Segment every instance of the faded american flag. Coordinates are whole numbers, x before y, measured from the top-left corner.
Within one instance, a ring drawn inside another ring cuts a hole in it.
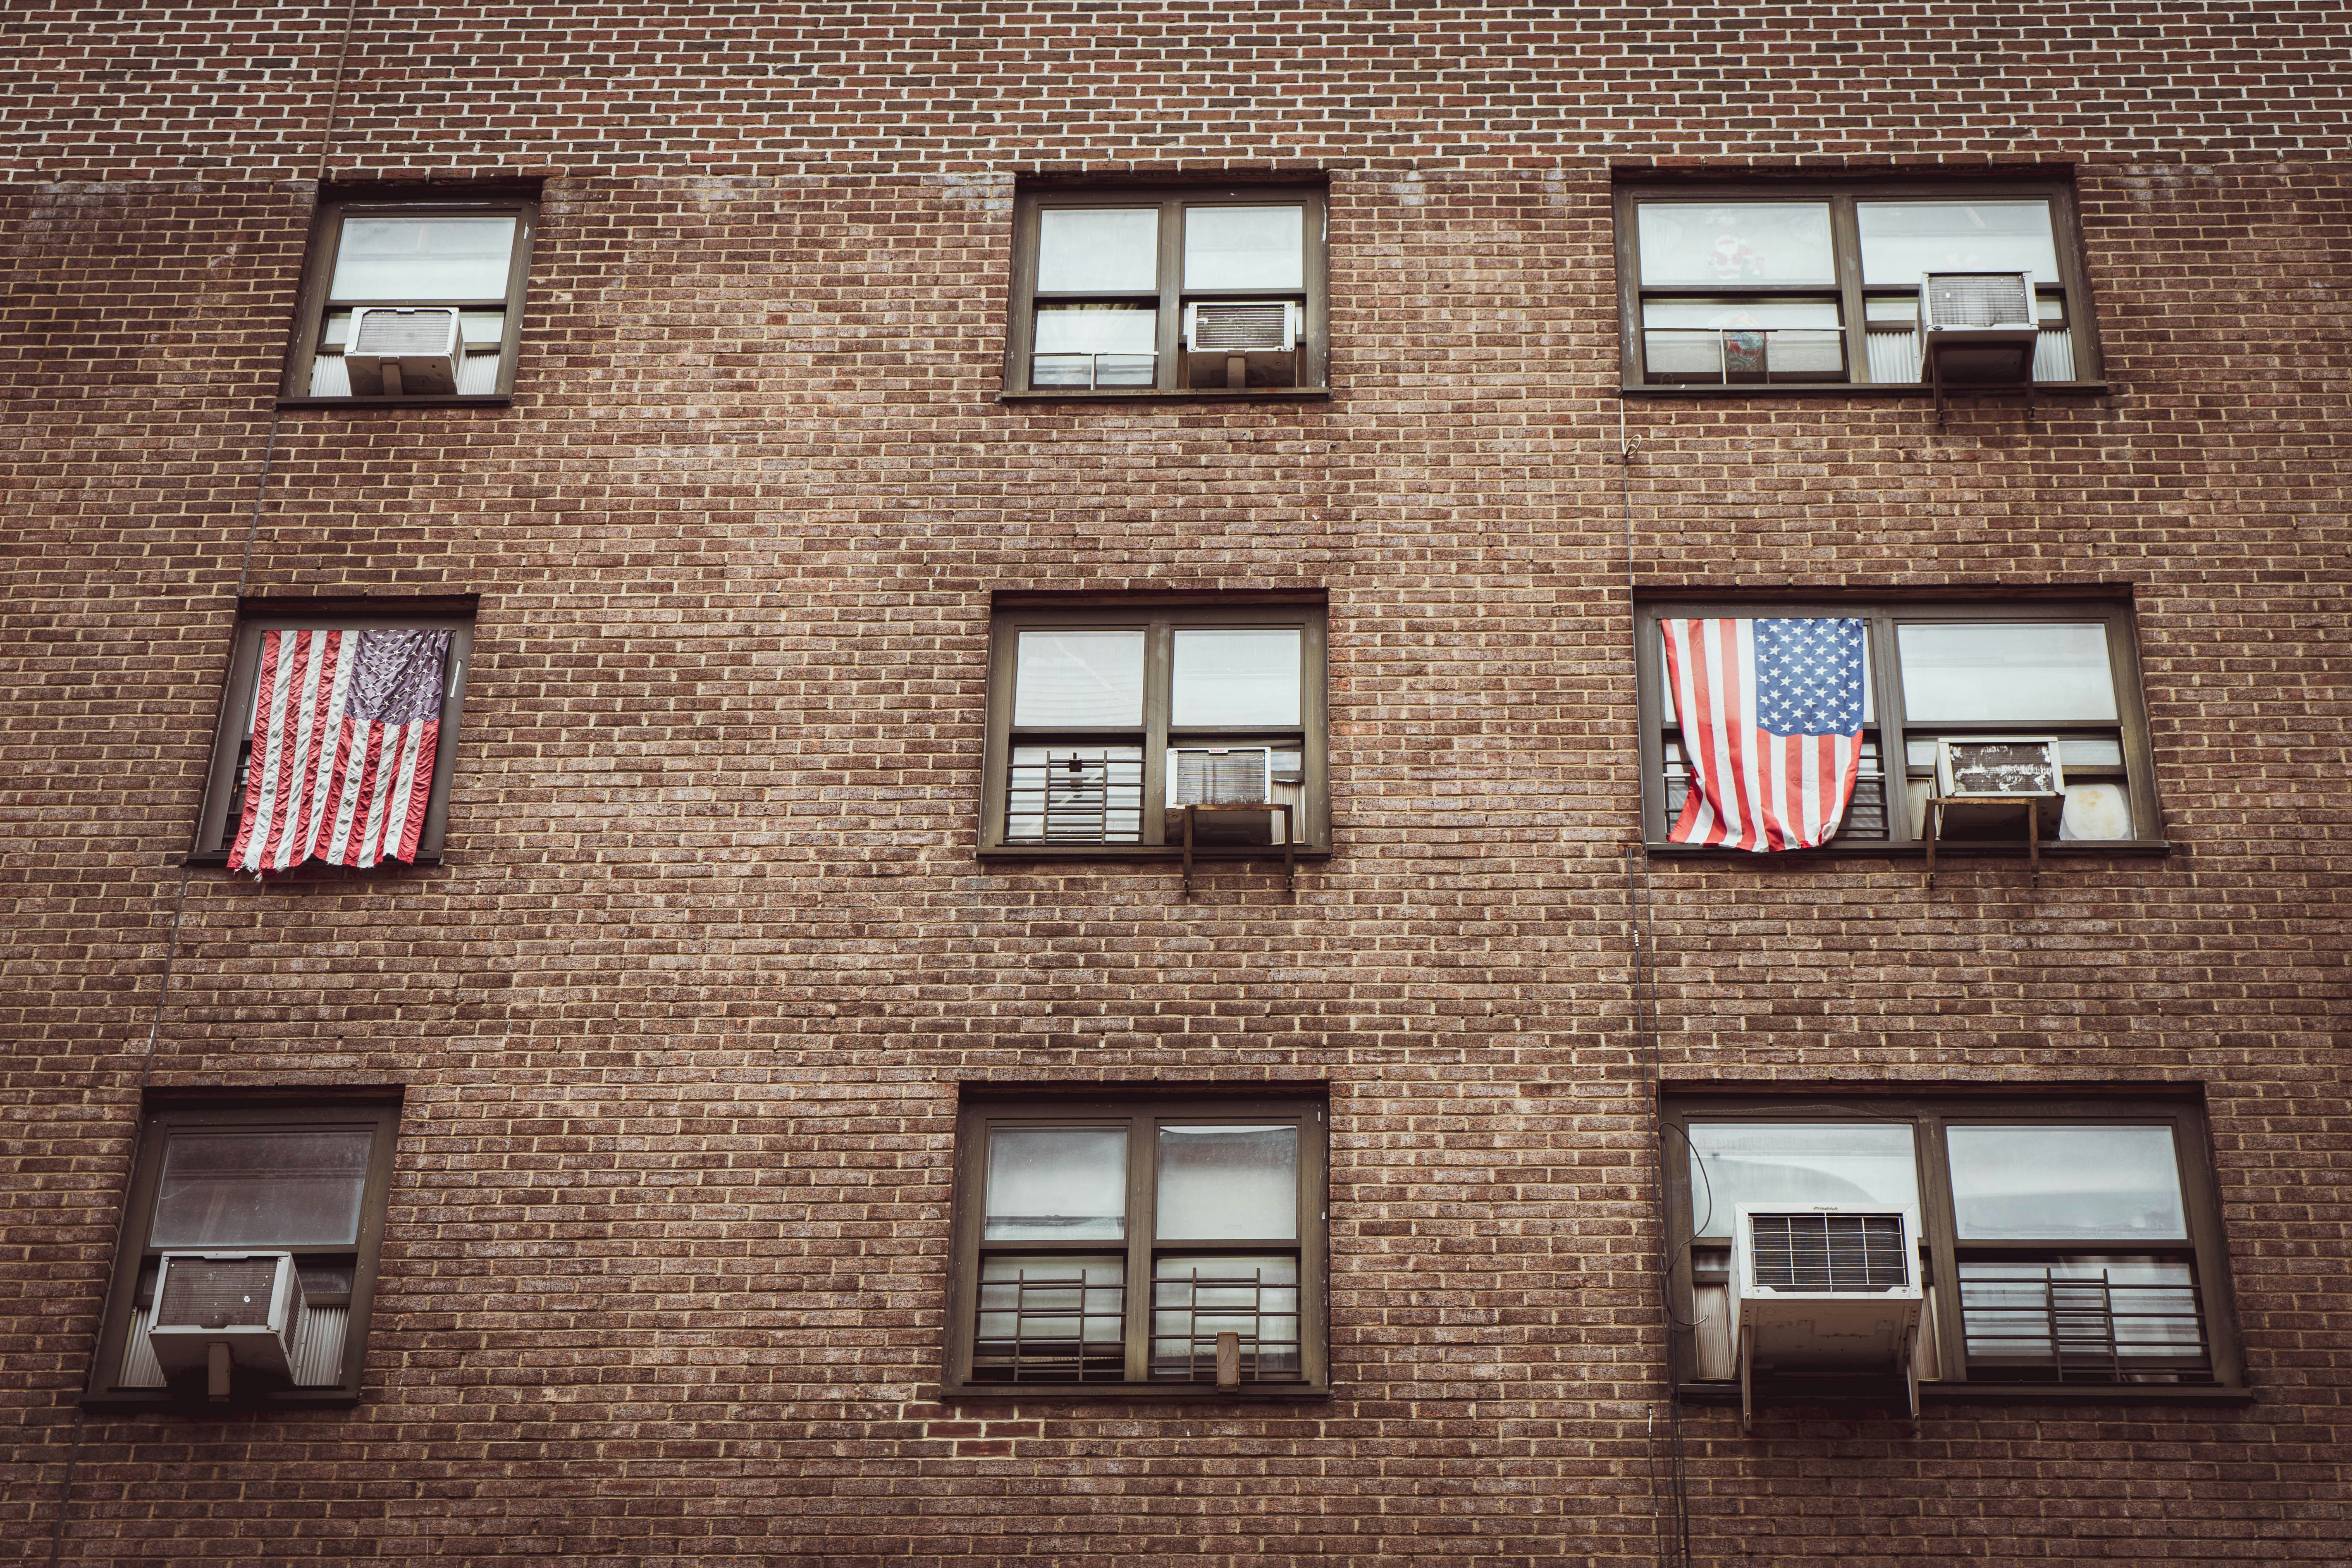
[[[1858,617],[1794,619],[1666,619],[1663,623],[1670,686],[1693,784],[1669,840],[1765,852],[1819,846],[1834,836],[1853,794],[1858,768],[1864,718],[1864,621]]]

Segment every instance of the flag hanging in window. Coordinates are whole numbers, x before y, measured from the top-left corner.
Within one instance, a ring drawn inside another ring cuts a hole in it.
[[[1819,846],[1833,837],[1850,802],[1857,776],[1864,721],[1864,627],[1861,617],[1801,619],[1665,619],[1663,624],[1669,684],[1693,783],[1669,841],[1767,852]]]
[[[444,676],[451,637],[449,630],[284,630],[264,632],[241,818],[229,859],[232,868],[257,872],[286,870],[313,857],[332,864],[365,868],[385,859],[414,860],[430,796],[437,746]]]

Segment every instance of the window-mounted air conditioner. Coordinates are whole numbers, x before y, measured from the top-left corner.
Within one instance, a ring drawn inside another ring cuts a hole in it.
[[[1265,746],[1201,747],[1177,747],[1170,762],[1168,805],[1178,810],[1188,805],[1225,807],[1274,806],[1278,787],[1297,786],[1304,781],[1296,750],[1280,752]],[[1202,843],[1279,844],[1285,842],[1283,815],[1278,809],[1262,813],[1222,813],[1214,822],[1204,818],[1197,824]]]
[[[1922,275],[1920,308],[1922,364],[1927,378],[1941,383],[2031,383],[2040,329],[2032,276],[2029,273],[1929,272]]]
[[[1798,1376],[1903,1376],[1916,1420],[1918,1405],[1913,1354],[1924,1309],[1916,1214],[1913,1209],[1881,1205],[1741,1204],[1736,1209],[1730,1295],[1731,1327],[1741,1386],[1743,1431],[1752,1419],[1752,1380],[1757,1371]]]
[[[456,394],[464,342],[459,311],[446,308],[366,308],[353,310],[344,359],[352,395],[364,396],[444,395]]]
[[[1189,353],[1205,355],[1292,352],[1297,347],[1301,329],[1302,308],[1297,301],[1191,302],[1184,307],[1183,324],[1184,346]]]
[[[168,1252],[161,1258],[148,1337],[155,1360],[167,1376],[205,1368],[210,1396],[226,1399],[229,1392],[229,1368],[236,1365],[278,1380],[293,1380],[310,1316],[293,1255],[283,1252]]]

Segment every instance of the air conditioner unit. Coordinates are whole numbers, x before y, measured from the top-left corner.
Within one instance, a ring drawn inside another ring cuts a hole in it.
[[[215,1399],[228,1396],[229,1366],[240,1366],[274,1379],[292,1380],[310,1318],[293,1255],[283,1252],[167,1252],[161,1258],[148,1336],[156,1361],[167,1376],[206,1368],[209,1393]]]
[[[1292,352],[1297,347],[1301,327],[1302,308],[1297,301],[1192,302],[1184,307],[1183,325],[1184,347],[1190,353],[1205,355]]]
[[[1248,805],[1267,803],[1270,750],[1263,747],[1234,747],[1231,748],[1182,748],[1175,751],[1171,805]]]
[[[2033,280],[2031,273],[1943,273],[1922,274],[1920,310],[1922,365],[1935,382],[1979,384],[2031,383],[2040,331]]]
[[[1792,1205],[1741,1204],[1736,1209],[1730,1295],[1731,1326],[1741,1385],[1743,1431],[1752,1419],[1752,1376],[1757,1370],[1801,1375],[1860,1376],[1878,1372],[1905,1378],[1915,1420],[1919,1407],[1913,1356],[1924,1306],[1916,1211],[1911,1208],[1853,1204]]]
[[[354,310],[343,358],[354,395],[443,395],[456,394],[464,345],[460,312],[449,308],[368,308]]]

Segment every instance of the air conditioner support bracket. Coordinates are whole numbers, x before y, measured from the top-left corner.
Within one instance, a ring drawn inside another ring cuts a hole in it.
[[[1981,802],[1958,802],[1940,797],[1931,797],[1927,804],[1925,821],[1926,886],[1932,889],[1937,868],[1937,846],[1942,832],[1945,807],[1951,805],[1964,804],[1976,805]],[[2040,848],[2039,816],[2042,797],[2028,797],[2023,802],[2026,807],[2027,843],[2032,882],[2038,887],[2040,870]]]
[[[1269,803],[1262,805],[1187,805],[1181,807],[1183,827],[1182,852],[1183,897],[1189,900],[1193,890],[1196,815],[1202,811],[1274,813],[1280,814],[1286,892],[1295,896],[1296,839],[1294,806],[1286,803]]]
[[[1947,416],[1947,404],[1942,375],[1940,356],[1930,354],[1929,359],[1929,375],[1934,393],[1936,420],[1939,428],[1945,426]],[[1981,390],[2005,391],[2021,390],[2024,393],[2026,419],[2029,426],[2032,423],[2036,411],[2034,382],[2028,380],[2014,384],[1995,384]]]
[[[1738,1343],[1735,1347],[1739,1373],[1741,1408],[1740,1428],[1743,1437],[1748,1434],[1752,1426],[1753,1411],[1751,1369],[1751,1358],[1749,1353],[1750,1330],[1744,1324],[1739,1328]]]

